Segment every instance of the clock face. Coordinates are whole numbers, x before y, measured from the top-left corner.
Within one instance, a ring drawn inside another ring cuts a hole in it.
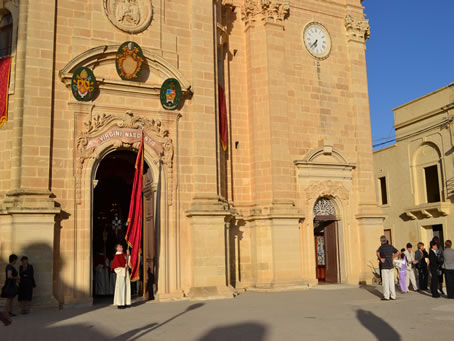
[[[327,58],[330,52],[331,48],[331,39],[329,34],[325,27],[319,23],[309,23],[305,28],[303,34],[303,38],[304,44],[308,51],[311,55],[318,59],[323,59]]]

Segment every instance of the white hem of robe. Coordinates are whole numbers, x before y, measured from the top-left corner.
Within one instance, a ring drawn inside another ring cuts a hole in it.
[[[129,273],[128,269],[118,267],[114,269],[116,275],[116,279],[114,297],[113,305],[122,306],[127,305],[131,305],[131,291]],[[126,303],[125,300],[125,281],[126,283]],[[125,279],[125,273],[126,275],[126,282]]]

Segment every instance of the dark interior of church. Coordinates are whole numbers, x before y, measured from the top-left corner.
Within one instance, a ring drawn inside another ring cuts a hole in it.
[[[112,275],[110,273],[110,264],[116,252],[115,248],[118,243],[121,243],[126,251],[126,245],[125,236],[127,229],[127,222],[135,169],[136,153],[129,151],[123,150],[108,154],[101,162],[97,171],[95,179],[97,181],[94,189],[93,212],[93,272],[94,270],[93,297],[113,295],[113,285],[109,279]],[[133,282],[132,292],[137,291]],[[149,169],[145,163],[144,170]]]

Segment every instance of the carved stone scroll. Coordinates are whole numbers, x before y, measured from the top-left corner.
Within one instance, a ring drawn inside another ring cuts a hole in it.
[[[345,18],[344,22],[349,40],[358,42],[363,43],[370,38],[370,31],[369,20],[363,19],[355,18],[348,14]]]
[[[306,187],[304,191],[306,196],[306,201],[308,202],[316,199],[321,197],[330,198],[339,198],[344,201],[347,201],[349,198],[349,191],[345,188],[343,184],[339,182],[330,180],[328,181],[317,181]]]
[[[242,19],[245,23],[246,27],[247,28],[252,25],[257,21],[260,20],[264,23],[281,23],[288,17],[290,10],[289,0],[245,0],[241,8]]]

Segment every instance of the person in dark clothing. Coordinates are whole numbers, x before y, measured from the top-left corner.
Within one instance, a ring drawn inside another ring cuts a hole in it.
[[[393,246],[387,243],[386,236],[381,236],[380,239],[381,246],[377,250],[376,254],[382,264],[381,266],[383,293],[384,297],[382,299],[387,301],[396,299],[395,287],[394,278],[394,268],[393,259],[400,255],[400,252]]]
[[[426,250],[425,251],[424,243],[420,242],[417,245],[418,249],[415,253],[415,260],[417,261],[416,266],[418,270],[419,276],[419,290],[427,290],[428,288],[428,265],[426,260],[429,256]]]
[[[5,306],[5,313],[9,314],[9,316],[17,316],[13,312],[13,302],[14,298],[17,294],[17,281],[19,278],[16,268],[13,266],[16,264],[18,257],[14,254],[9,255],[9,263],[6,267],[5,271],[6,273],[6,277],[5,284],[2,290],[2,294],[1,296],[7,299]]]
[[[442,245],[438,236],[434,236],[432,240],[437,246],[437,250],[436,252],[438,259],[438,263],[440,264],[438,274],[438,289],[440,292],[444,292],[442,291],[443,283],[443,272],[442,265],[444,261],[443,258],[443,245]]]
[[[437,253],[438,249],[438,246],[436,242],[432,241],[431,242],[430,244],[431,248],[429,254],[429,267],[431,274],[431,283],[430,287],[431,289],[432,297],[436,298],[440,297],[440,295],[438,291],[439,283],[440,267],[441,263]]]
[[[34,272],[33,266],[28,263],[28,257],[24,256],[21,259],[22,264],[19,269],[20,279],[18,300],[21,305],[21,314],[28,314],[30,311],[30,307],[32,299],[33,288],[35,287]]]
[[[451,248],[452,244],[451,240],[447,240],[445,243],[445,247],[443,252],[444,266],[445,275],[446,283],[447,297],[451,299],[454,299],[454,249]]]

